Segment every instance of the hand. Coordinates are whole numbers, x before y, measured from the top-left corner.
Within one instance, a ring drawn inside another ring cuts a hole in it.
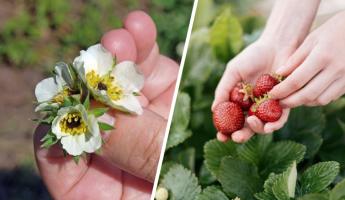
[[[277,71],[277,73],[288,76],[284,81],[274,87],[270,93],[273,98],[282,99],[281,104],[286,108],[293,108],[301,105],[314,106],[325,105],[337,99],[345,93],[345,66],[344,62],[345,48],[345,12],[336,15],[309,35],[298,49],[288,60],[286,64]]]
[[[110,31],[103,36],[102,45],[116,56],[117,61],[132,60],[139,64],[139,68],[145,76],[145,83],[140,100],[144,108],[143,114],[139,116],[133,116],[110,110],[106,117],[110,123],[116,117],[115,129],[105,140],[101,155],[91,154],[86,160],[80,159],[78,166],[71,157],[63,158],[61,147],[55,146],[48,150],[40,148],[40,140],[47,131],[47,127],[39,126],[35,132],[34,144],[37,164],[43,179],[50,193],[54,199],[149,199],[152,191],[152,183],[154,179],[162,145],[168,116],[174,91],[178,70],[178,65],[167,57],[160,55],[156,42],[156,28],[151,18],[143,12],[137,11],[129,14],[124,21],[124,28]]]
[[[229,93],[237,83],[243,81],[247,83],[255,84],[256,79],[262,74],[274,72],[282,63],[284,63],[294,50],[294,48],[285,48],[278,45],[271,41],[260,39],[248,47],[232,60],[228,64],[226,69],[217,87],[215,94],[215,98],[212,107],[212,111],[217,104],[230,100],[229,99]],[[281,128],[287,120],[289,112],[289,109],[284,109],[282,116],[278,121],[264,124],[262,121],[255,116],[251,116],[247,118],[244,128],[235,132],[231,136],[232,140],[240,143],[249,140],[254,134],[254,132],[264,134],[273,132],[273,131]],[[225,142],[230,137],[221,133],[217,133],[218,140]]]

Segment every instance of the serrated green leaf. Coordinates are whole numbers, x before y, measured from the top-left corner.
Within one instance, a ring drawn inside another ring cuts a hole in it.
[[[276,142],[271,144],[268,148],[266,153],[263,159],[266,164],[262,170],[261,169],[261,174],[265,177],[269,174],[273,172],[276,173],[281,173],[284,171],[295,161],[298,163],[303,159],[306,149],[304,145],[300,144],[290,141],[279,141],[281,142]]]
[[[189,123],[190,117],[190,104],[191,100],[188,94],[186,93],[180,92],[178,96],[177,96],[174,114],[173,117],[171,128],[168,139],[166,147],[166,149],[168,149],[177,145],[181,143],[191,136],[192,132],[188,130],[187,129]]]
[[[105,131],[113,130],[115,128],[111,125],[103,122],[98,122],[98,123],[100,130]]]
[[[89,114],[93,114],[95,117],[99,117],[105,114],[109,109],[110,108],[95,108],[91,110],[90,109]]]
[[[255,194],[255,197],[259,200],[276,200],[276,199],[273,192],[272,188],[274,183],[277,178],[277,175],[273,173],[271,173],[268,177],[264,184],[264,191],[259,193]]]
[[[210,186],[206,188],[202,191],[202,193],[195,199],[198,200],[229,200],[229,198],[218,188],[214,186]]]
[[[160,175],[160,179],[161,181],[164,176],[170,169],[172,167],[175,165],[179,165],[175,162],[173,161],[164,161],[161,167],[160,173],[159,177]]]
[[[329,197],[329,195],[327,194],[319,194],[315,193],[317,194],[308,194],[303,196],[297,199],[300,200],[330,200]]]
[[[218,177],[218,173],[220,166],[222,158],[226,157],[227,156],[236,156],[236,146],[237,146],[234,142],[230,141],[226,143],[219,142],[219,141],[215,139],[208,142],[204,145],[204,151],[205,163],[207,168],[211,173],[214,177]]]
[[[338,174],[339,172],[339,163],[332,161],[328,161],[330,162],[321,162],[314,165],[308,168],[302,175],[300,180],[301,190],[300,188],[301,192],[302,195],[310,193],[317,193],[322,191],[328,187],[333,181]]]
[[[218,179],[221,184],[224,191],[228,194],[234,194],[242,199],[249,200],[254,200],[254,194],[258,192],[261,189],[263,182],[260,178],[257,169],[258,168],[249,162],[243,161],[229,156],[222,159],[219,171]]]
[[[257,135],[244,144],[238,147],[237,152],[238,152],[238,156],[242,159],[252,163],[257,166],[260,166],[261,163],[266,151],[272,140],[272,135],[262,136]]]
[[[325,127],[326,123],[326,119],[325,115],[320,107],[315,108],[307,107],[299,107],[294,109],[290,112],[289,119],[283,128],[278,131],[277,130],[278,134],[274,134],[280,139],[287,139],[295,141],[302,144],[306,146],[306,158],[312,158],[317,152],[321,145],[323,141],[321,135],[321,134]]]
[[[295,195],[295,190],[296,186],[297,176],[296,162],[293,162],[293,163],[287,170],[280,174],[273,174],[275,173],[270,174],[267,180],[265,181],[264,186],[264,191],[260,193],[255,194],[255,197],[260,200],[289,200],[289,199],[294,197]]]
[[[344,179],[335,186],[330,193],[330,200],[345,200],[345,179]]]
[[[192,131],[188,130],[179,131],[177,130],[171,130],[169,134],[168,141],[167,140],[166,150],[170,149],[170,148],[174,147],[183,142],[187,139],[192,136]]]
[[[161,182],[161,185],[169,190],[170,198],[176,200],[193,200],[198,196],[201,191],[201,187],[198,185],[198,181],[194,174],[193,174],[188,170],[182,166],[180,165],[173,165],[169,170]]]
[[[286,171],[281,174],[277,176],[277,178],[274,182],[272,186],[272,190],[275,197],[279,200],[290,200],[290,197],[293,198],[295,197],[295,190],[296,186],[297,176],[296,162],[293,162],[292,166],[289,167]]]

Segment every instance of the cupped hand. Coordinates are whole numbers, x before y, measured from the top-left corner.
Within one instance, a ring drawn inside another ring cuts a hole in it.
[[[249,46],[233,59],[229,62],[223,75],[217,87],[215,94],[215,98],[212,107],[212,111],[216,105],[222,102],[229,101],[229,93],[234,88],[237,83],[242,81],[254,85],[257,77],[265,73],[273,73],[278,67],[284,63],[296,48],[288,48],[276,45],[274,42],[260,39]],[[276,130],[281,128],[287,120],[289,112],[289,109],[284,109],[282,116],[278,121],[264,124],[260,119],[255,116],[246,117],[244,128],[233,133],[229,136],[219,132],[217,135],[217,139],[224,142],[231,138],[234,141],[240,143],[247,141],[256,133],[264,134],[271,133]]]
[[[345,53],[345,12],[342,12],[333,17],[310,34],[303,43],[289,59],[285,65],[278,69],[277,73],[288,76],[284,81],[274,87],[270,93],[273,98],[282,99],[281,104],[286,108],[293,108],[301,105],[314,106],[325,105],[337,99],[345,93],[345,61],[344,57]]]
[[[54,199],[149,199],[152,191],[152,183],[154,179],[162,145],[168,116],[174,91],[178,70],[178,65],[170,59],[160,54],[156,41],[156,28],[154,23],[148,15],[140,11],[136,11],[129,14],[124,21],[124,28],[110,31],[104,35],[101,42],[103,46],[116,56],[117,61],[131,60],[137,62],[140,71],[145,75],[145,85],[139,100],[144,108],[143,114],[138,116],[127,115],[120,112],[110,111],[103,119],[109,122],[115,122],[116,129],[107,135],[100,155],[92,154],[86,159],[80,159],[78,166],[71,157],[64,157],[60,148],[55,146],[48,150],[40,148],[40,140],[47,131],[47,127],[39,126],[35,132],[34,143],[37,164],[43,179],[50,193]]]

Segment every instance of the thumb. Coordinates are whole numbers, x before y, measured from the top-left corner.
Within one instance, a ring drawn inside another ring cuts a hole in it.
[[[116,120],[114,125],[115,129],[105,138],[105,144],[103,147],[101,155],[120,168],[140,178],[153,182],[155,175],[160,155],[161,147],[163,142],[166,125],[166,121],[164,118],[149,110],[144,109],[143,114],[135,116],[121,113],[117,113],[114,111],[109,114],[114,116]]]
[[[50,127],[46,125],[41,125],[37,127],[34,136],[34,149],[36,161],[41,175],[50,193],[54,197],[61,196],[61,194],[67,193],[69,189],[79,181],[80,177],[84,174],[87,169],[87,165],[88,161],[81,159],[77,165],[70,156],[65,157],[60,146],[55,145],[48,149],[41,148],[41,140],[48,131]]]

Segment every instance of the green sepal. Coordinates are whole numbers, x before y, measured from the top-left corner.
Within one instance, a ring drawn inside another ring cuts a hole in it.
[[[115,128],[111,125],[106,123],[100,122],[98,122],[98,123],[100,130],[105,131],[112,130]]]
[[[51,128],[46,134],[40,141],[42,142],[41,147],[42,148],[49,148],[55,144],[59,141],[56,137],[53,133],[52,134]]]
[[[89,113],[90,114],[94,115],[95,117],[99,117],[105,114],[109,109],[110,108],[97,108],[90,110]]]
[[[78,156],[72,156],[73,159],[76,164],[79,164],[80,159],[81,155],[76,155]]]

